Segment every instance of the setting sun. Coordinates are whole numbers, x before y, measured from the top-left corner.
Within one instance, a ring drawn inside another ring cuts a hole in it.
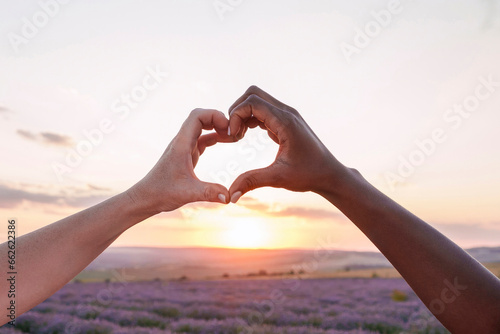
[[[258,218],[241,218],[231,224],[229,229],[223,234],[221,243],[227,247],[236,248],[263,248],[269,244],[270,232],[265,222]]]

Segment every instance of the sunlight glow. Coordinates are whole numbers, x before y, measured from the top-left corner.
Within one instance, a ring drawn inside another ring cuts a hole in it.
[[[270,232],[266,223],[261,218],[240,218],[228,225],[229,227],[227,231],[223,234],[221,243],[226,247],[237,248],[265,248],[269,246]]]

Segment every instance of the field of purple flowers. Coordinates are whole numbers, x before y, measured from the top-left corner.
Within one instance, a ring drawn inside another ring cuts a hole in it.
[[[19,317],[15,328],[4,326],[0,328],[0,333],[48,333],[67,334],[79,333],[92,334],[119,333],[217,333],[232,334],[243,333],[290,334],[349,333],[353,334],[384,333],[448,333],[426,309],[402,279],[318,279],[304,280],[289,278],[270,280],[237,280],[184,282],[76,283],[68,284],[56,294],[29,312]]]

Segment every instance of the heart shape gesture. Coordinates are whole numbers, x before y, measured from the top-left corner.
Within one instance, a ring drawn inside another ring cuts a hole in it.
[[[235,140],[242,139],[248,128],[254,128],[258,126],[267,131],[270,137],[280,146],[275,160],[269,167],[249,171],[239,176],[230,187],[231,202],[236,203],[241,196],[247,192],[254,189],[267,186],[286,189],[299,192],[312,191],[319,193],[326,190],[326,186],[336,180],[337,171],[344,166],[339,163],[314,133],[297,111],[293,108],[279,101],[256,86],[252,86],[229,108],[229,132]]]
[[[492,273],[442,234],[380,192],[363,178],[356,170],[345,167],[327,149],[296,110],[282,103],[253,85],[229,108],[229,120],[219,111],[207,109],[193,110],[154,167],[145,177],[128,190],[92,207],[22,236],[18,245],[12,244],[15,233],[15,219],[8,221],[9,241],[0,245],[3,252],[12,254],[17,271],[22,280],[17,280],[15,275],[6,280],[1,287],[5,291],[16,282],[22,292],[16,299],[14,318],[46,299],[82,270],[128,228],[160,212],[171,211],[191,202],[206,201],[228,204],[229,200],[235,204],[244,193],[257,188],[268,186],[301,192],[313,191],[322,196],[346,215],[381,251],[441,322],[453,333],[500,333],[500,282]],[[222,142],[236,142],[243,138],[248,128],[258,127],[267,131],[269,136],[280,146],[275,161],[268,167],[249,171],[238,176],[229,190],[219,184],[203,182],[194,174],[194,168],[206,147]],[[10,274],[14,263],[5,261],[1,269]],[[16,261],[11,245],[22,255],[23,261]],[[7,315],[1,325],[16,320]],[[2,303],[9,304],[10,296],[3,295]],[[203,135],[203,129],[216,131]],[[319,252],[318,248],[314,253],[317,261]]]
[[[242,195],[251,190],[267,186],[303,192],[310,191],[320,193],[336,182],[337,171],[343,167],[326,148],[296,110],[282,103],[257,87],[252,86],[229,108],[229,121],[220,111],[208,109],[197,109],[193,110],[158,162],[149,173],[128,192],[133,201],[139,201],[146,211],[154,214],[164,211],[172,211],[190,202],[203,201],[217,202],[226,204],[230,201],[236,203]],[[237,177],[228,191],[223,185],[200,181],[195,174],[194,169],[200,156],[206,148],[220,142],[236,142],[243,138],[248,128],[254,128],[258,126],[267,131],[270,137],[280,146],[275,160],[269,167],[249,171]],[[215,130],[215,132],[203,135],[201,130]]]
[[[195,175],[194,168],[205,149],[219,142],[235,142],[228,134],[228,121],[222,112],[209,109],[195,109],[190,114],[153,169],[140,181],[129,190],[129,195],[134,202],[139,202],[145,211],[154,214],[174,210],[188,203],[199,201],[204,201],[228,203],[229,193],[225,187],[219,184],[203,182]],[[216,130],[212,133],[202,135],[202,130]]]

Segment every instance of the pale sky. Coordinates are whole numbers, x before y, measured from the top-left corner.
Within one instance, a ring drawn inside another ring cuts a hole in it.
[[[192,109],[200,107],[225,111],[253,83],[298,110],[340,162],[357,169],[378,188],[464,247],[500,245],[500,130],[500,5],[496,0],[470,1],[290,1],[234,0],[108,1],[104,2],[44,0],[40,1],[0,1],[0,195],[0,219],[18,218],[20,234],[39,228],[127,189],[150,170]],[[337,210],[319,196],[266,188],[249,193],[239,204],[229,206],[197,204],[154,217],[126,232],[114,245],[180,247],[185,246],[290,248],[315,248],[321,238],[330,238],[332,247],[344,249],[374,249],[370,242]],[[195,171],[201,179],[229,186],[240,172],[272,163],[278,147],[255,129],[241,143],[212,146],[201,158]],[[58,177],[53,166],[68,165],[66,159],[77,148],[90,150]],[[100,127],[104,121],[107,133],[87,147],[85,133]]]

